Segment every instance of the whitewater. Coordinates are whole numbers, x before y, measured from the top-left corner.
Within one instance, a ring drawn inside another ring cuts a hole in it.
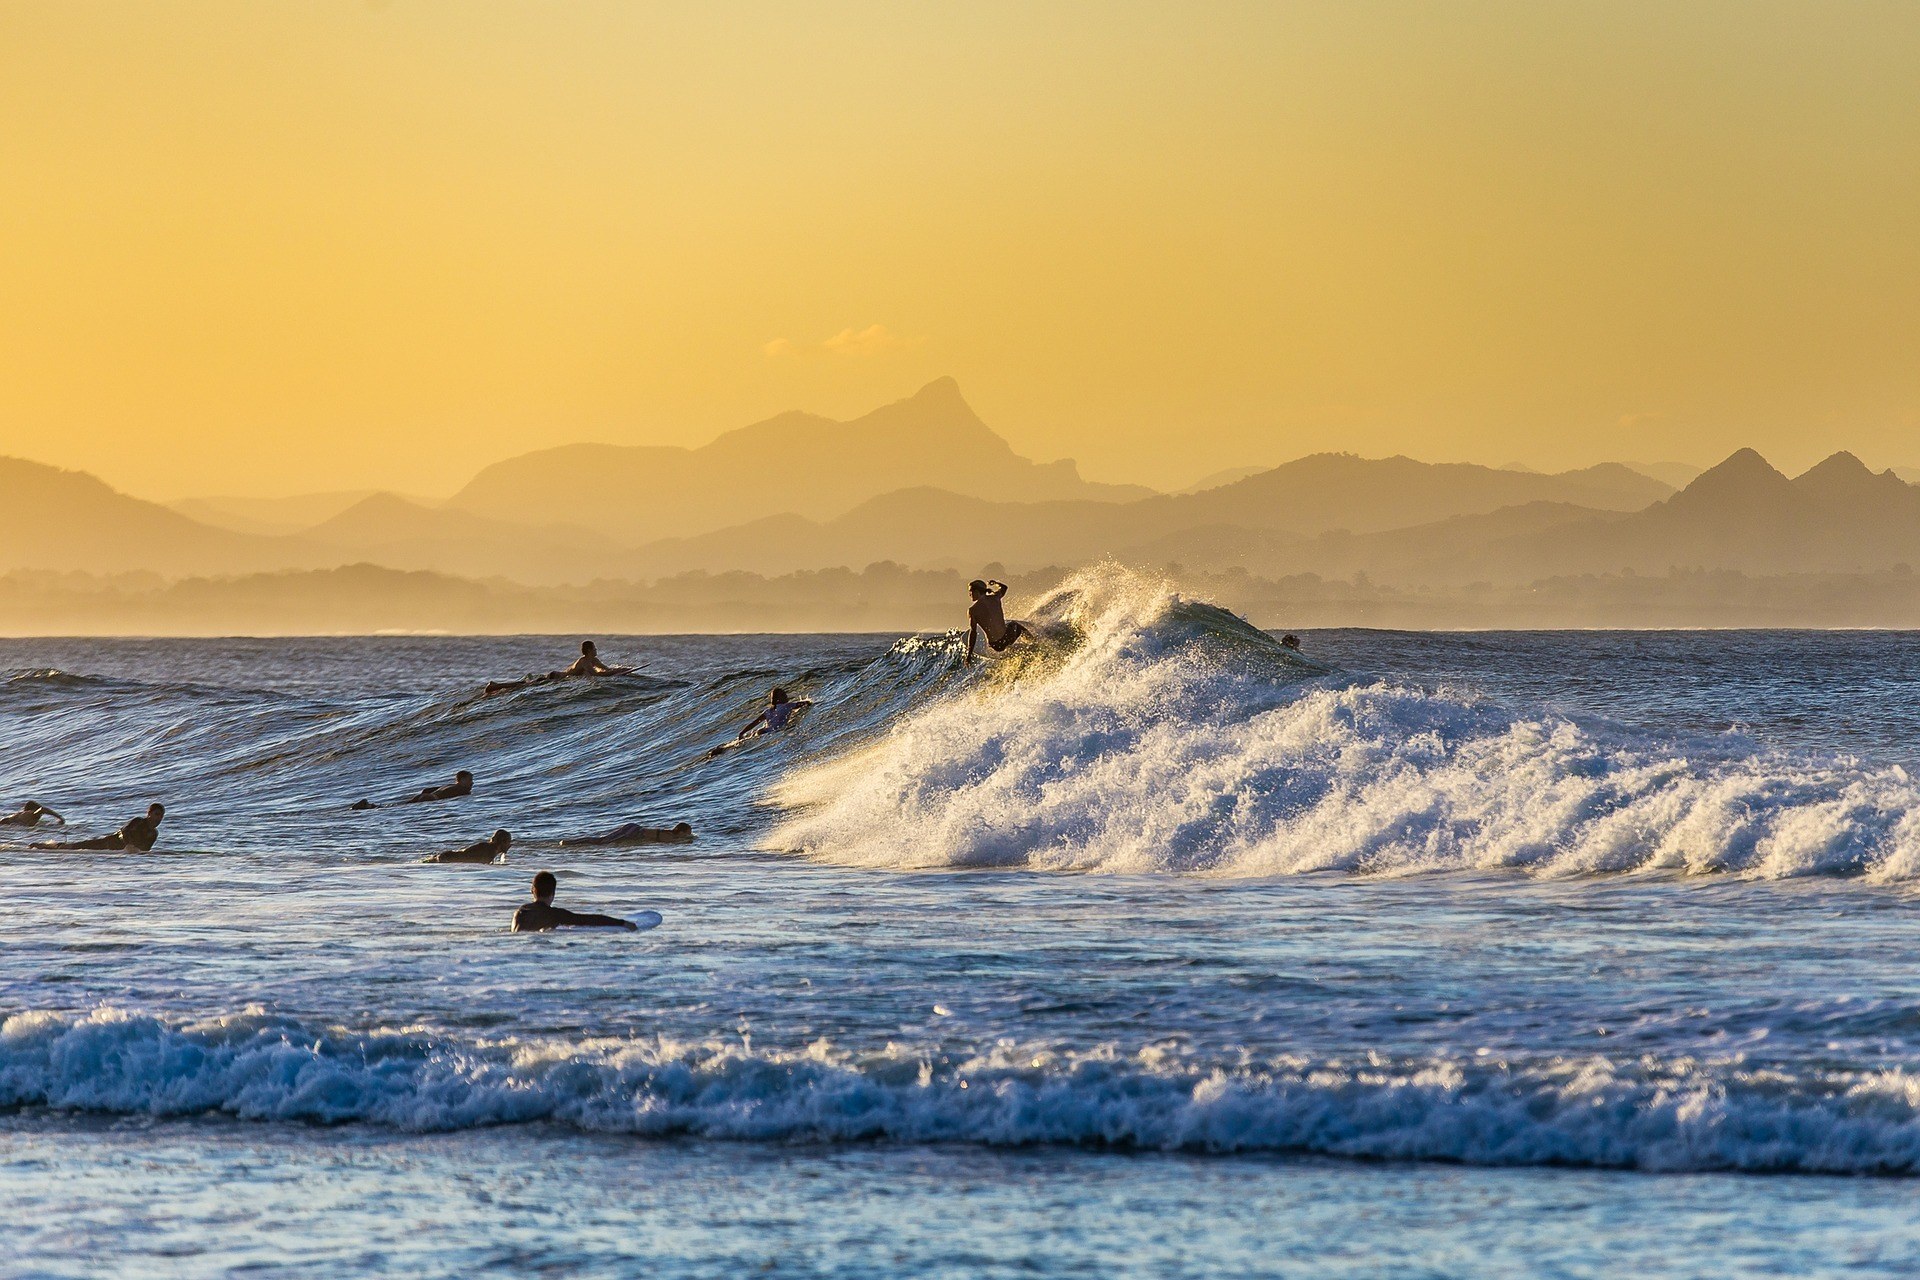
[[[959,636],[598,638],[607,660],[644,662],[637,677],[477,697],[484,681],[559,665],[575,637],[0,641],[0,801],[44,800],[92,835],[161,800],[169,814],[154,856],[56,854],[0,843],[13,909],[0,966],[0,1198],[27,1222],[16,1266],[29,1273],[651,1273],[1288,1274],[1910,1273],[1920,1255],[1903,1203],[1920,1165],[1920,984],[1912,979],[1920,873],[1920,636],[1879,633],[1508,634],[1312,633],[1300,652],[1174,584],[1107,567],[1016,607],[1045,641],[968,667]],[[512,936],[505,927],[535,869],[559,874],[561,906],[666,917],[651,933]],[[778,684],[816,703],[792,730],[707,760]],[[560,845],[628,821],[693,823],[694,845],[616,849]],[[353,812],[445,778],[472,769],[476,794],[442,804]],[[421,865],[500,826],[515,834],[501,866]]]

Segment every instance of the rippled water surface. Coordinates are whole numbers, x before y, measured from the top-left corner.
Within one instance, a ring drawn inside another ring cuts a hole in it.
[[[144,857],[2,848],[14,907],[0,972],[0,1197],[28,1227],[13,1268],[55,1274],[369,1273],[796,1274],[1910,1274],[1920,1263],[1910,1176],[1920,1170],[1919,787],[1911,780],[1920,637],[1890,634],[1312,635],[1298,658],[1223,613],[1108,576],[1029,610],[1050,637],[1042,653],[965,670],[949,637],[601,638],[606,658],[646,662],[640,677],[477,698],[485,679],[561,665],[568,640],[399,638],[275,641],[0,641],[0,800],[43,799],[92,835],[164,800],[161,848]],[[534,869],[558,872],[562,906],[665,917],[652,932],[512,935],[505,928]],[[791,732],[706,759],[779,683],[818,703]],[[578,849],[557,842],[629,821],[684,821],[700,833],[692,846]],[[476,794],[445,803],[354,812],[356,798],[392,799],[467,767]],[[501,866],[421,865],[504,825],[516,844]]]

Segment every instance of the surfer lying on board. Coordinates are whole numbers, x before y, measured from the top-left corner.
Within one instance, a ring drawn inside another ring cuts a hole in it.
[[[776,687],[770,691],[768,705],[751,721],[739,731],[734,742],[713,748],[708,753],[709,758],[717,757],[730,746],[737,745],[748,738],[783,731],[791,724],[799,712],[814,705],[809,699],[792,700],[784,688]]]
[[[637,931],[639,926],[631,921],[605,915],[574,912],[553,906],[552,901],[557,885],[556,877],[549,871],[541,871],[534,876],[532,884],[533,901],[520,906],[513,917],[512,932],[546,931],[559,927],[598,927],[621,928]]]
[[[693,842],[694,833],[689,823],[681,822],[671,828],[650,828],[635,822],[629,822],[604,835],[564,839],[559,842],[563,847],[638,844],[672,844]]]
[[[90,851],[150,852],[157,841],[158,829],[165,812],[163,805],[156,803],[150,805],[145,815],[129,820],[117,831],[110,835],[84,841],[62,842],[48,842],[37,846],[44,849]]]
[[[995,652],[1003,651],[1022,638],[1030,638],[1032,634],[1023,622],[1005,620],[1002,601],[1007,591],[1006,585],[996,580],[973,580],[967,588],[973,600],[968,612],[969,624],[965,662],[970,666],[974,660],[977,633],[984,633],[988,647]]]
[[[473,787],[473,775],[467,770],[456,771],[455,780],[452,784],[425,787],[418,793],[395,802],[399,804],[408,804],[459,798],[471,794]],[[381,807],[368,799],[361,799],[350,807],[356,810],[368,810]]]
[[[489,838],[461,849],[439,852],[422,860],[427,863],[460,863],[491,864],[503,858],[511,845],[511,833],[505,829],[499,829]]]
[[[489,696],[538,684],[567,679],[627,675],[638,669],[634,666],[611,666],[598,659],[595,641],[588,640],[581,643],[581,656],[566,668],[541,675],[531,675],[516,681],[490,681],[486,687],[484,695]]]
[[[0,817],[0,825],[32,827],[36,825],[44,818],[64,827],[67,821],[59,814],[36,801],[28,800],[18,812]]]

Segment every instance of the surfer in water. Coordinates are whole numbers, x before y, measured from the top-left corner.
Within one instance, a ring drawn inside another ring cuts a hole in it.
[[[454,783],[437,786],[427,786],[415,795],[403,798],[395,803],[408,804],[442,800],[464,797],[471,794],[473,787],[473,775],[464,769],[456,772]],[[357,810],[377,809],[380,805],[363,798],[350,807]]]
[[[563,839],[560,843],[563,847],[641,844],[670,844],[689,843],[694,840],[694,833],[690,823],[682,822],[671,828],[650,828],[635,822],[629,822],[604,835]]]
[[[988,648],[995,652],[1002,652],[1022,638],[1031,638],[1032,634],[1024,622],[1005,620],[1002,601],[1007,591],[1006,585],[996,580],[973,580],[968,587],[973,602],[968,611],[969,623],[965,661],[970,666],[974,660],[977,634],[984,633]]]
[[[713,748],[708,753],[709,758],[717,757],[731,746],[735,746],[749,738],[784,731],[801,711],[814,705],[809,699],[793,700],[784,688],[776,687],[771,690],[768,703],[758,715],[739,731],[734,742]]]
[[[36,826],[42,819],[48,819],[63,827],[67,824],[63,816],[36,801],[28,800],[17,812],[0,817],[0,825],[30,827]]]
[[[81,851],[151,852],[157,842],[158,830],[165,813],[163,804],[155,803],[150,805],[145,815],[131,819],[118,830],[110,835],[89,840],[68,842],[47,842],[37,847],[45,849]]]
[[[579,913],[553,906],[552,902],[557,886],[556,877],[549,871],[541,871],[534,876],[532,884],[533,900],[519,907],[515,913],[512,924],[512,932],[544,931],[562,927],[595,927],[618,928],[637,931],[639,926],[631,921],[601,914]]]
[[[503,859],[511,845],[511,833],[505,829],[499,829],[487,840],[477,842],[459,850],[441,851],[422,860],[427,863],[454,863],[491,864]]]
[[[490,681],[485,690],[485,697],[534,685],[567,679],[627,675],[638,669],[633,665],[611,666],[598,659],[595,641],[587,640],[582,642],[580,656],[566,668],[541,675],[531,675],[515,681]]]

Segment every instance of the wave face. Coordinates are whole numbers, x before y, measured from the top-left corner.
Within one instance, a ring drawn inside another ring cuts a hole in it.
[[[755,1050],[740,1040],[457,1041],[404,1029],[354,1034],[253,1012],[189,1023],[102,1009],[85,1015],[19,1014],[0,1026],[0,1104],[161,1117],[219,1113],[256,1120],[373,1124],[417,1132],[541,1121],[597,1132],[761,1141],[1035,1144],[1214,1153],[1280,1152],[1503,1165],[1569,1165],[1660,1170],[1911,1174],[1920,1170],[1920,1078],[1905,1071],[1784,1070],[1700,1058],[1612,1060],[1599,1056],[1518,1063],[1443,1056],[1405,1061],[1287,1058],[1229,1065],[1195,1062],[1170,1047],[1055,1054],[1004,1042],[973,1057],[945,1060],[897,1048],[854,1055],[821,1040],[798,1052]]]
[[[1321,670],[1231,615],[1119,570],[1074,579],[1035,611],[1051,652],[1004,665],[968,691],[907,715],[875,746],[786,780],[776,794],[793,812],[770,842],[830,860],[883,867],[986,866],[1054,870],[1261,876],[1331,870],[1375,874],[1516,868],[1551,876],[1635,871],[1728,872],[1758,878],[1848,874],[1902,882],[1920,873],[1920,788],[1901,767],[1866,768],[1849,758],[1761,751],[1739,734],[1664,739],[1547,713],[1518,711],[1470,694],[1354,679]]]

